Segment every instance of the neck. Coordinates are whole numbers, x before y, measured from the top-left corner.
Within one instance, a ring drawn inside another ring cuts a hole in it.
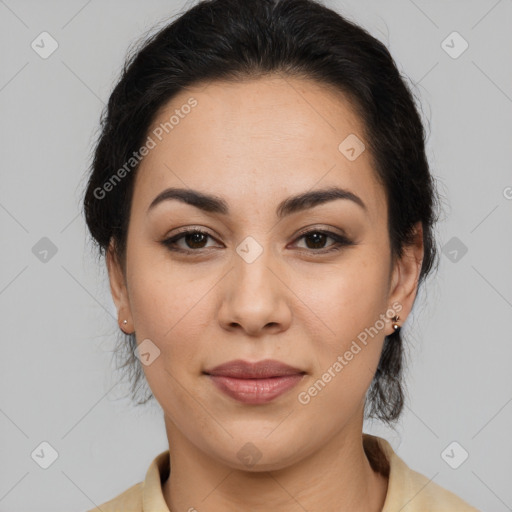
[[[170,449],[171,470],[170,476],[163,485],[164,498],[171,512],[202,510],[217,512],[239,508],[259,512],[267,512],[270,504],[274,512],[290,512],[300,510],[313,510],[320,509],[326,512],[356,511],[381,512],[387,489],[387,478],[373,470],[365,452],[362,439],[362,417],[360,423],[336,433],[322,448],[290,466],[270,471],[257,471],[239,470],[209,456],[186,438],[166,416],[166,426]]]

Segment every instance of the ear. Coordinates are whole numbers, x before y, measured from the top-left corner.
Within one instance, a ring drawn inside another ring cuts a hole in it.
[[[395,262],[390,287],[389,304],[397,303],[401,305],[401,309],[395,308],[400,317],[398,322],[401,326],[411,312],[417,292],[418,282],[424,255],[423,230],[421,220],[414,225],[414,239],[412,243],[404,247],[402,257]]]
[[[106,252],[106,261],[112,297],[118,313],[118,322],[121,329],[127,333],[133,332],[133,323],[127,289],[123,273],[122,268],[116,256],[114,249],[114,243],[112,239]],[[128,320],[126,324],[123,323],[124,320]]]

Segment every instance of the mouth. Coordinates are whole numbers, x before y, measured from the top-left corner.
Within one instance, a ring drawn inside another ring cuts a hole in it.
[[[203,372],[221,392],[240,402],[248,404],[263,404],[271,401],[285,393],[297,385],[304,377],[306,372],[299,369],[274,360],[265,360],[254,363],[247,362],[242,360],[234,360]]]

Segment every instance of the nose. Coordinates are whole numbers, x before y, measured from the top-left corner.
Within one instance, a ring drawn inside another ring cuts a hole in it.
[[[222,328],[231,331],[242,330],[246,335],[255,336],[281,332],[289,328],[292,315],[290,307],[293,294],[287,285],[283,270],[279,271],[278,262],[272,260],[272,256],[268,250],[264,250],[255,261],[249,262],[245,260],[237,254],[234,255],[234,267],[228,274],[224,280],[221,288],[221,305],[219,309],[218,318]]]

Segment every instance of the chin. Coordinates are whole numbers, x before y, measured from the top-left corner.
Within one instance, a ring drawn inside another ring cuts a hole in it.
[[[225,448],[227,452],[219,453],[214,451],[210,452],[212,457],[220,459],[228,466],[234,469],[244,471],[253,472],[276,471],[290,466],[297,462],[308,454],[297,448],[292,436],[288,437],[288,444],[284,444],[283,440],[278,438],[272,439],[263,437],[251,436],[253,441],[247,440],[246,434],[232,442]],[[233,454],[233,446],[238,447]],[[229,457],[225,458],[228,451]],[[216,445],[216,450],[220,445]]]

